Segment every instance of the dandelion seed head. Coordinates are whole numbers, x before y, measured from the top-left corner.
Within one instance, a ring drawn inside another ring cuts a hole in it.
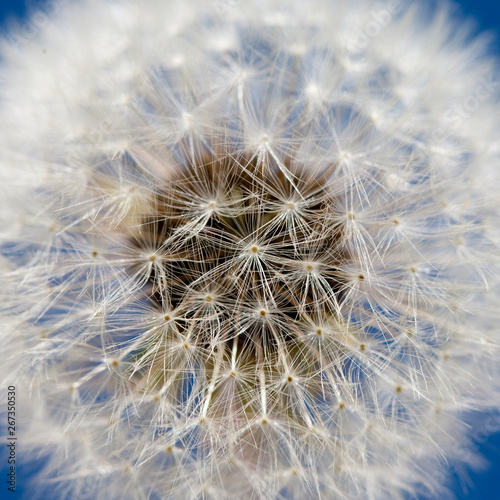
[[[0,198],[1,305],[6,363],[0,370],[2,381],[16,379],[19,395],[33,416],[22,437],[26,449],[47,459],[38,479],[53,497],[208,499],[400,499],[419,494],[439,498],[447,489],[439,474],[450,461],[475,461],[459,452],[471,443],[466,427],[482,421],[480,415],[499,406],[499,184],[497,136],[500,122],[495,63],[481,41],[456,28],[445,5],[426,13],[427,4],[403,1],[395,9],[378,0],[290,2],[253,0],[241,2],[82,0],[65,5],[29,43],[19,45],[19,33],[13,32],[2,43]]]

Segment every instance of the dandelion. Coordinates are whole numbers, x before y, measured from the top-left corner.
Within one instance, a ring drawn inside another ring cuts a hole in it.
[[[484,41],[451,21],[448,9],[403,1],[249,1],[241,2],[86,0],[54,3],[50,20],[29,41],[15,30],[2,42],[1,129],[1,289],[3,388],[15,384],[23,411],[21,419],[23,449],[44,462],[35,487],[51,498],[156,499],[390,499],[445,495],[447,463],[477,463],[470,451],[471,429],[481,425],[485,412],[499,407],[499,150],[500,107],[496,95],[496,63],[487,54]]]

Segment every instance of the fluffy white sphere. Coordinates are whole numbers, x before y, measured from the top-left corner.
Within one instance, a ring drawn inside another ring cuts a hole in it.
[[[44,455],[45,465],[37,478],[37,488],[47,488],[52,498],[153,499],[400,499],[415,495],[443,496],[447,462],[470,462],[468,424],[485,427],[481,414],[500,407],[500,283],[499,141],[500,121],[495,62],[487,56],[484,42],[450,20],[449,10],[415,2],[365,0],[259,1],[61,0],[47,3],[44,22],[28,37],[21,26],[2,42],[0,101],[0,294],[3,391],[14,384],[25,429],[20,438],[30,456]]]

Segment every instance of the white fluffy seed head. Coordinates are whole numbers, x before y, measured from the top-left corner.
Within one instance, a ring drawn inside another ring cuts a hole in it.
[[[35,38],[23,42],[21,30],[2,43],[0,217],[2,343],[5,354],[1,380],[15,384],[31,424],[22,437],[26,450],[47,454],[39,482],[60,498],[277,499],[397,499],[413,493],[440,497],[444,487],[441,472],[445,460],[474,461],[461,451],[469,444],[465,429],[480,413],[499,406],[499,168],[500,113],[494,62],[485,55],[484,44],[450,22],[443,7],[426,19],[424,7],[408,2],[249,1],[243,2],[84,0],[61,7]]]

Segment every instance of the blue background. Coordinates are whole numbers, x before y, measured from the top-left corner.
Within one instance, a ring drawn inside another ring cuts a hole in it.
[[[486,471],[480,472],[467,471],[465,478],[456,479],[453,486],[458,500],[500,500],[500,433],[491,437],[478,448],[481,454],[490,462],[490,466]],[[476,28],[478,32],[487,30],[492,32],[495,36],[491,47],[500,57],[500,0],[462,0],[458,2],[458,12],[475,19],[477,23]],[[0,467],[2,468],[0,484],[0,499],[7,498],[18,499],[31,497],[33,492],[28,492],[28,482],[31,475],[27,468],[29,464],[24,464],[24,468],[17,469],[17,494],[12,494],[6,490],[6,456],[3,449],[0,458]],[[44,5],[42,1],[4,0],[0,0],[0,27],[4,27],[9,17],[26,15],[26,4],[36,9],[37,5]],[[1,440],[3,441],[4,431]]]

